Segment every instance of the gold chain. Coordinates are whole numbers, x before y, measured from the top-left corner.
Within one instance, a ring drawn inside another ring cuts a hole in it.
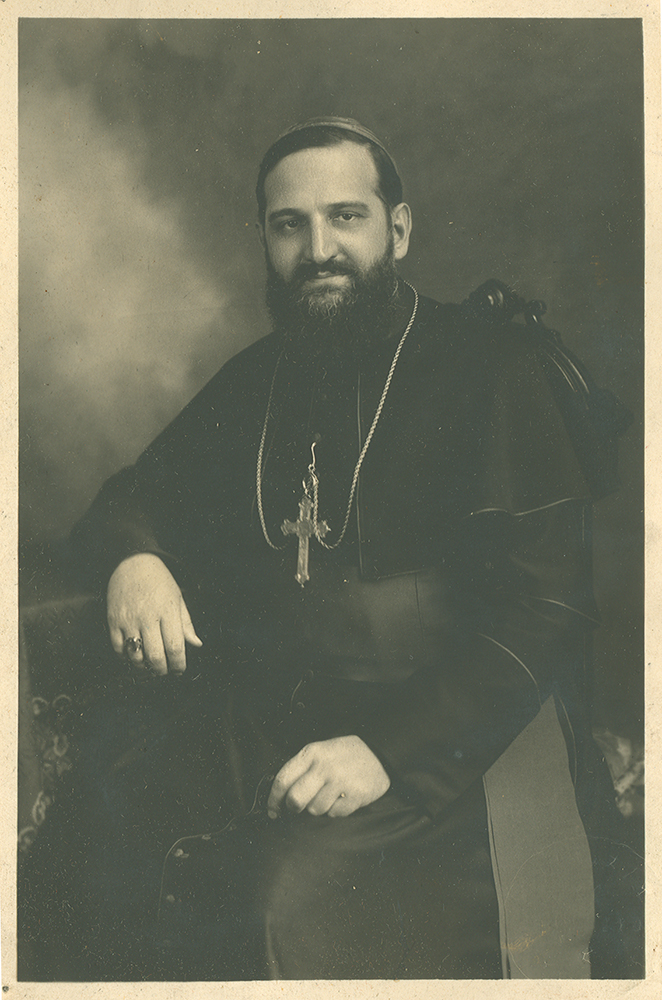
[[[303,481],[304,494],[308,497],[311,486],[313,493],[313,520],[315,536],[322,547],[328,550],[333,550],[341,544],[348,526],[361,468],[381,415],[401,351],[414,323],[418,308],[419,298],[417,291],[406,281],[405,283],[414,292],[414,305],[409,321],[396,349],[373,420],[360,453],[354,470],[344,522],[339,537],[332,545],[324,541],[318,528],[319,494],[319,481],[315,467],[315,444],[311,445],[312,460],[308,468],[309,482]],[[271,549],[280,550],[286,547],[287,541],[282,545],[275,545],[269,537],[264,516],[262,493],[262,484],[264,453],[268,425],[277,373],[284,349],[277,360],[271,384],[258,454],[256,478],[257,504],[264,538]]]

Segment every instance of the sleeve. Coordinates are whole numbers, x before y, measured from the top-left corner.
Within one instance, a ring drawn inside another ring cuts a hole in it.
[[[360,735],[381,760],[393,780],[415,794],[432,815],[438,814],[486,772],[537,713],[549,695],[561,691],[573,705],[584,702],[584,648],[599,619],[590,588],[590,558],[586,505],[572,500],[520,515],[489,511],[467,517],[447,568],[453,579],[453,625],[446,637],[443,660],[436,668],[418,670],[380,707],[379,716],[367,719]]]
[[[151,553],[160,557],[176,576],[182,562],[175,550],[167,551],[160,541],[166,533],[164,522],[166,518],[166,495],[161,491],[157,503],[154,498],[158,490],[157,483],[145,472],[143,460],[114,474],[102,487],[86,514],[75,526],[70,537],[70,552],[78,579],[96,592],[104,589],[115,568],[126,558],[139,553]]]
[[[253,392],[261,390],[265,365],[254,364],[256,387],[246,377],[241,354],[228,362],[142,454],[134,465],[121,470],[105,483],[86,514],[73,529],[70,540],[71,557],[80,581],[100,592],[121,560],[138,553],[152,553],[162,558],[182,587],[199,572],[200,554],[212,546],[223,547],[223,511],[227,509],[237,464],[254,455],[256,428],[247,413],[256,409],[247,405]]]

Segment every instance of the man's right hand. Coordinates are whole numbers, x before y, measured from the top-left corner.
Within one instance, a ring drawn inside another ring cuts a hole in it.
[[[107,594],[107,615],[112,645],[117,654],[126,654],[134,664],[149,666],[157,675],[166,675],[169,671],[180,675],[186,668],[185,642],[197,647],[203,645],[195,631],[180,589],[170,571],[158,556],[148,553],[140,553],[125,559],[116,569],[110,579]],[[126,651],[125,640],[139,637],[142,641],[142,649]]]

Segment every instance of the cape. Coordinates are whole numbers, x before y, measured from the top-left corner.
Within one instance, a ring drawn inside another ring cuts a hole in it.
[[[361,472],[358,501],[361,574],[372,580],[433,564],[460,520],[483,510],[519,514],[570,499],[595,500],[617,489],[617,442],[632,417],[611,392],[599,388],[553,332],[482,314],[471,300],[461,306],[443,305],[421,296],[417,320],[402,353],[384,411]],[[274,370],[284,345],[277,331],[252,345],[229,361],[131,467],[110,479],[72,537],[78,566],[93,569],[97,583],[106,580],[121,558],[138,551],[152,551],[178,564],[180,575],[191,564],[197,577],[211,561],[216,571],[237,538],[245,545],[246,511],[255,528],[255,462]],[[359,373],[359,430],[356,454],[372,420],[392,355],[390,350]],[[278,375],[289,401],[297,371]],[[298,491],[302,470],[300,457],[291,471]],[[351,480],[352,459],[343,483]]]

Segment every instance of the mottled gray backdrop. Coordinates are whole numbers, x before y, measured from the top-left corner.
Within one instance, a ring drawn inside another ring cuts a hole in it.
[[[22,19],[20,26],[20,151],[21,539],[29,546],[65,535],[109,473],[130,461],[231,354],[269,330],[263,306],[263,260],[255,233],[254,178],[262,152],[285,126],[326,112],[357,117],[382,136],[399,165],[414,218],[414,242],[401,270],[422,292],[444,300],[461,300],[486,278],[496,276],[549,305],[548,321],[638,416],[623,449],[623,491],[602,505],[596,520],[596,577],[605,623],[597,647],[600,721],[636,736],[641,709],[641,406],[643,259],[643,121],[641,29],[639,20],[523,19],[179,20]]]

